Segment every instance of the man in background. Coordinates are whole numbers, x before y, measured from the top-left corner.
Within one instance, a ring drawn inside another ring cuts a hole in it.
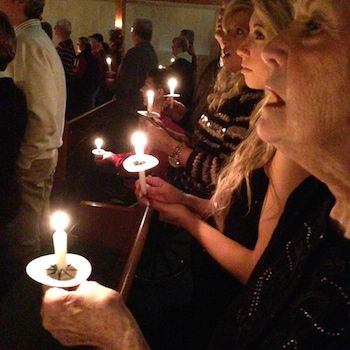
[[[128,50],[121,64],[119,72],[114,87],[114,92],[116,97],[127,97],[129,101],[137,106],[142,106],[142,97],[139,89],[144,85],[148,72],[158,67],[158,61],[157,56],[151,42],[153,30],[152,22],[148,19],[144,18],[137,18],[134,22],[131,30],[134,47]]]
[[[58,21],[54,27],[54,35],[55,39],[58,43],[56,48],[58,53],[60,57],[64,68],[66,80],[67,96],[67,100],[66,115],[67,119],[72,118],[75,114],[75,100],[76,96],[75,91],[74,62],[75,64],[76,55],[73,42],[71,39],[72,27],[71,22],[67,19],[63,18]]]
[[[42,28],[40,22],[45,2],[44,0],[0,0],[0,10],[6,13],[15,30],[17,41],[17,50],[15,58],[9,65],[6,72],[11,76],[16,84],[25,94],[27,101],[28,122],[17,163],[17,176],[21,197],[21,202],[19,211],[13,223],[12,248],[14,263],[9,266],[15,268],[17,273],[23,272],[26,263],[40,254],[40,235],[45,212],[48,208],[50,195],[57,162],[58,149],[62,144],[66,98],[66,92],[64,70],[60,59],[52,42]]]

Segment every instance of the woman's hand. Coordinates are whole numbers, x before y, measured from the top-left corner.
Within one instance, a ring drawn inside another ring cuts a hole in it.
[[[187,231],[191,231],[197,219],[199,219],[199,216],[185,206],[180,204],[168,204],[159,201],[153,200],[151,203],[152,207],[158,211],[160,215],[161,220],[181,227],[187,230]]]
[[[136,183],[135,195],[141,203],[148,205],[150,203],[152,206],[152,201],[171,204],[185,204],[186,197],[184,193],[165,181],[158,177],[147,176],[146,179],[147,189],[147,193],[145,197],[141,191],[139,180]]]
[[[66,346],[88,345],[92,346],[96,346],[100,349],[121,350],[127,349],[133,344],[133,349],[142,350],[149,349],[136,322],[124,303],[121,297],[118,293],[95,282],[85,282],[80,285],[76,291],[66,291],[62,289],[52,288],[46,291],[42,303],[41,312],[43,327],[47,330],[59,341]]]

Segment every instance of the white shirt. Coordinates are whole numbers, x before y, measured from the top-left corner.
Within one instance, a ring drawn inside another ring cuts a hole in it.
[[[32,161],[36,159],[46,159],[51,158],[62,144],[62,138],[64,126],[66,99],[66,90],[64,70],[61,61],[53,44],[41,27],[40,21],[36,19],[32,19],[26,21],[15,28],[17,40],[17,48],[15,58],[9,65],[6,71],[13,79],[16,85],[24,92],[27,101],[28,115],[28,123],[20,153],[18,165],[23,168],[30,168]]]

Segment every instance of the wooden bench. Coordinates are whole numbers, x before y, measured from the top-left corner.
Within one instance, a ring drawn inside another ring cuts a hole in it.
[[[123,297],[126,298],[131,287],[137,265],[141,256],[149,228],[151,216],[151,211],[149,207],[145,207],[138,205],[131,207],[118,206],[94,202],[82,202],[72,214],[74,225],[70,233],[74,242],[71,246],[70,251],[82,254],[91,262],[94,270],[92,277],[102,283],[120,292]]]

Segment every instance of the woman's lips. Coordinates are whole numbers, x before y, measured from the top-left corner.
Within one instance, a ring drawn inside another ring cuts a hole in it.
[[[285,102],[280,96],[280,95],[270,88],[266,87],[267,95],[267,100],[264,106],[264,107],[277,108],[283,107],[285,106]]]
[[[245,74],[244,73],[252,72],[252,70],[245,66],[241,66],[241,73]]]

